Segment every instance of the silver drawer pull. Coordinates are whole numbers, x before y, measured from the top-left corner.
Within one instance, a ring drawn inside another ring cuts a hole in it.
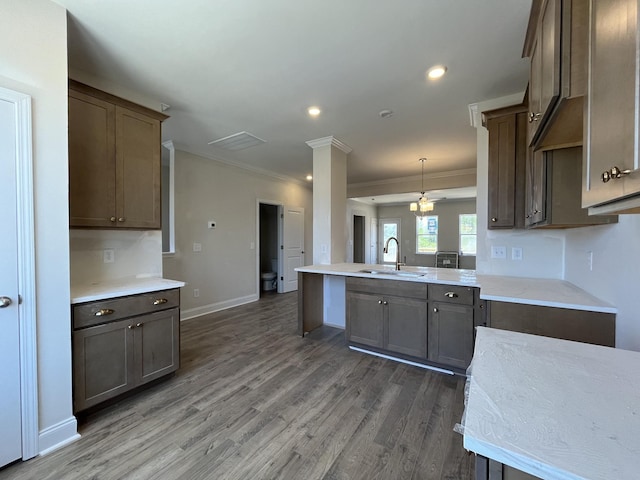
[[[451,298],[457,298],[458,296],[459,295],[453,292],[447,292],[443,295],[446,297]]]
[[[93,316],[104,316],[113,314],[115,311],[111,309],[101,309],[93,314],[95,315]]]
[[[153,305],[161,305],[166,303],[169,301],[165,298],[160,298],[155,300],[154,299]]]
[[[139,323],[138,323],[134,326],[136,327],[140,327],[144,324],[141,322]]]

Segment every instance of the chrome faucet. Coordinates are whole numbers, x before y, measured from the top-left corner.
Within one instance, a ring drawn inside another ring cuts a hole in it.
[[[383,253],[388,253],[388,246],[390,241],[393,240],[396,242],[397,248],[396,255],[395,270],[399,272],[401,264],[400,261],[400,247],[399,242],[397,238],[393,236],[388,238],[383,249]]]

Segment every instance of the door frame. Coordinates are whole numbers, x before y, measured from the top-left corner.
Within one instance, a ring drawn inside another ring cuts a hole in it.
[[[275,206],[279,208],[285,206],[282,202],[271,200],[258,199],[256,201],[256,252],[256,282],[257,288],[256,292],[257,298],[260,298],[261,286],[260,251],[260,204],[265,204]],[[282,248],[278,248],[277,258],[278,262],[278,268],[279,272],[282,272],[283,260]],[[280,273],[276,276],[277,282],[277,293],[283,293],[283,284]],[[282,218],[277,218],[278,240],[281,245],[281,240]]]
[[[13,104],[16,117],[16,175],[17,197],[16,225],[18,245],[18,289],[20,297],[18,303],[20,343],[21,415],[22,437],[22,460],[38,456],[39,425],[38,420],[37,346],[35,257],[34,205],[31,96],[1,87],[0,88],[0,99]]]
[[[398,249],[402,252],[401,248],[402,242],[402,237],[401,233],[402,227],[402,219],[399,217],[385,217],[383,218],[378,218],[378,260],[380,264],[392,264],[396,262],[384,262],[384,255],[383,251],[384,247],[384,232],[383,223],[397,223],[397,239],[399,244]]]

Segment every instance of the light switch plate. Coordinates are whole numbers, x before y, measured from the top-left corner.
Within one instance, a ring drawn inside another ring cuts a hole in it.
[[[104,249],[103,252],[103,261],[105,264],[110,263],[114,263],[115,261],[115,254],[114,249]]]
[[[512,247],[511,252],[511,259],[517,261],[519,261],[523,259],[523,252],[521,247]]]
[[[194,242],[193,245],[193,252],[200,252],[202,251],[202,247],[201,243],[198,243]]]

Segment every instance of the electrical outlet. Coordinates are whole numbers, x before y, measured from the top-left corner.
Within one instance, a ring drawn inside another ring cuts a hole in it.
[[[200,252],[202,251],[202,247],[201,243],[193,243],[193,252]]]
[[[194,298],[198,298],[200,294],[199,289],[195,288],[194,290],[193,288],[193,296]]]
[[[110,263],[114,263],[115,261],[115,254],[114,249],[104,249],[103,252],[103,261],[105,264]]]
[[[208,228],[211,229],[215,229],[216,227],[216,221],[213,220],[209,220],[207,223]]]
[[[521,247],[512,247],[511,252],[511,259],[517,261],[521,261],[523,258],[523,252]]]
[[[500,259],[506,259],[506,247],[504,246],[492,246],[491,249],[491,258]]]

